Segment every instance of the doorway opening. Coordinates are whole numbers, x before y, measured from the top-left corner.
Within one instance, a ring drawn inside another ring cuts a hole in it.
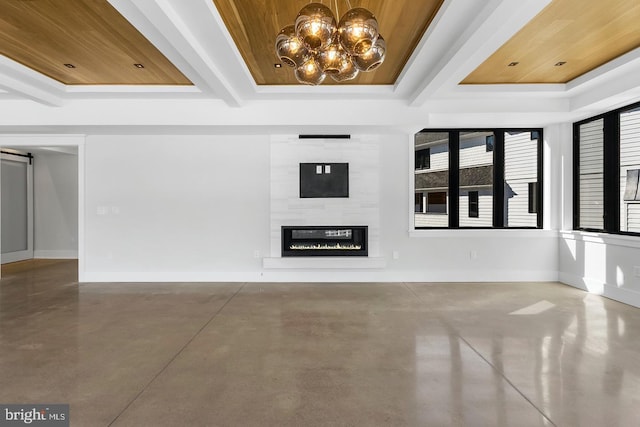
[[[84,136],[71,136],[65,137],[55,136],[45,137],[40,135],[31,137],[25,136],[0,136],[0,150],[4,152],[0,166],[0,263],[6,271],[9,263],[21,262],[23,268],[36,267],[44,261],[65,260],[77,260],[78,277],[81,271],[82,224],[82,164],[81,160],[84,146]]]

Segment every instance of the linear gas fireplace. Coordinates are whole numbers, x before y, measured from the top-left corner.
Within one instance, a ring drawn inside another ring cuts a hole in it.
[[[368,256],[367,240],[368,236],[368,226],[282,226],[282,257],[331,256]]]

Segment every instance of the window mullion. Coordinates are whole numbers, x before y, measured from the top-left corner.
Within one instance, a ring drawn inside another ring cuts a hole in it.
[[[453,131],[449,133],[449,228],[459,228],[459,203],[460,161],[460,155],[459,151],[460,145],[460,133]]]
[[[496,129],[494,132],[495,143],[493,155],[493,223],[493,227],[501,228],[504,227],[504,203],[505,185],[504,160],[505,154],[504,131]]]
[[[619,187],[620,183],[619,176],[620,162],[619,158],[620,144],[620,120],[618,112],[607,114],[604,118],[604,165],[603,188],[604,192],[603,196],[604,212],[604,230],[607,232],[618,232],[620,228],[620,191]]]

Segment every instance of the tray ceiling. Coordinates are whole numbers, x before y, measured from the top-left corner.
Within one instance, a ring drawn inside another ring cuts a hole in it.
[[[463,84],[566,83],[640,46],[640,0],[555,0],[532,20],[468,76],[461,83]]]
[[[306,0],[270,0],[258,2],[254,0],[211,0],[213,1],[255,81],[259,85],[275,85],[298,84],[290,67],[275,68],[274,63],[280,63],[274,52],[275,38],[282,27],[294,23],[299,10],[310,2]],[[338,84],[372,84],[377,85],[394,84],[411,54],[442,4],[443,0],[355,0],[350,2],[352,7],[363,7],[369,9],[376,17],[387,45],[387,57],[382,66],[373,72],[360,74],[355,80]],[[348,10],[346,1],[338,0],[338,9],[340,16]],[[329,5],[335,14],[335,2],[327,0],[324,4]],[[327,79],[324,84],[335,84]]]
[[[1,0],[0,5],[0,53],[43,74],[68,85],[191,85],[190,81],[174,66],[106,0]],[[142,64],[143,68],[139,68],[134,64]]]

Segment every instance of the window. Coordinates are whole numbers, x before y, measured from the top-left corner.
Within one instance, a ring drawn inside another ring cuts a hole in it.
[[[489,135],[485,137],[485,146],[486,152],[493,152],[494,148],[494,142],[495,138],[494,135]]]
[[[468,216],[471,218],[478,218],[479,216],[479,210],[478,205],[479,199],[479,195],[478,191],[469,191],[468,194]]]
[[[416,227],[447,227],[449,222],[448,215],[448,201],[447,192],[449,184],[449,132],[421,132],[415,135],[415,139],[416,161],[421,162],[417,152],[429,152],[429,168],[418,168],[422,163],[416,163],[414,175],[414,187],[416,194],[420,194],[421,210],[414,213],[414,223]]]
[[[417,133],[414,140],[415,152],[428,148],[430,155],[430,169],[421,169],[417,163],[414,172],[414,189],[416,194],[421,194],[421,202],[416,197],[416,208],[414,216],[415,229],[428,228],[507,228],[542,228],[541,187],[542,129],[527,130],[521,129],[507,130],[495,129],[463,130],[424,130]]]
[[[640,233],[640,190],[639,186],[640,172],[640,107],[620,112],[620,157],[619,174],[621,186],[620,190],[621,198],[619,206],[620,212],[620,231],[625,232]]]
[[[424,207],[424,198],[423,193],[419,192],[415,194],[415,201],[414,206],[415,204],[414,212],[417,213],[421,213],[425,212]]]
[[[460,206],[459,227],[493,227],[493,202],[494,162],[493,142],[491,142],[491,152],[485,149],[489,141],[494,141],[495,136],[493,131],[472,131],[459,133],[459,201]],[[476,198],[474,207],[472,207],[472,197]]]
[[[574,124],[574,229],[640,235],[640,196],[639,192],[640,166],[640,104],[634,104]]]
[[[528,185],[528,213],[532,214],[536,214],[539,212],[538,203],[538,182],[529,182]]]
[[[522,132],[512,131],[504,133],[504,156],[505,160],[504,167],[504,225],[510,227],[536,227],[538,220],[538,198],[539,194],[538,179],[538,164],[535,160],[538,154],[539,144],[539,133],[535,131],[526,131]]]
[[[425,148],[415,151],[415,170],[424,169],[430,169],[430,148]]]
[[[604,119],[600,118],[589,122],[583,123],[578,126],[579,141],[578,156],[579,160],[578,173],[579,186],[578,191],[578,197],[580,201],[579,212],[579,220],[580,228],[596,230],[603,230],[604,224],[604,193],[603,189],[604,181],[603,169],[604,165]]]
[[[447,204],[446,199],[447,199],[446,192],[431,192],[427,194],[427,208],[426,212],[435,213],[446,214],[446,208]]]

